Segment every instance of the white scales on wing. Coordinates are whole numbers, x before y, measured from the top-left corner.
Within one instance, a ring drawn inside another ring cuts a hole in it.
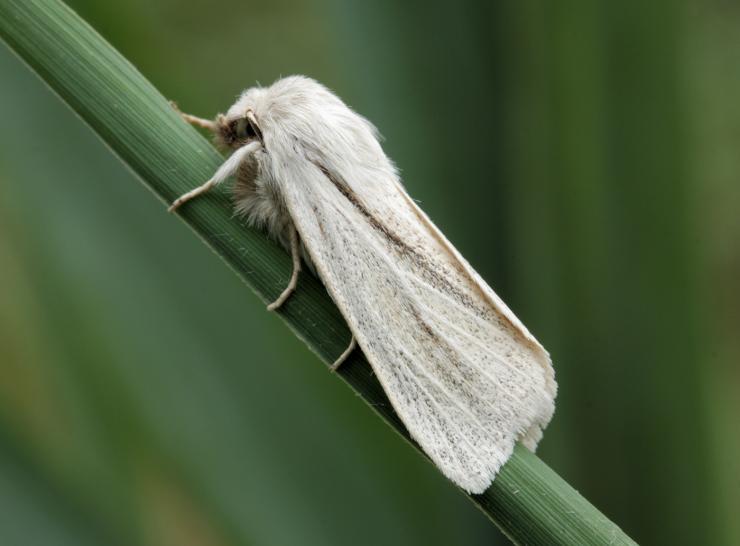
[[[402,187],[393,164],[382,151],[374,127],[324,87],[308,78],[293,77],[280,80],[270,87],[248,89],[226,115],[207,123],[236,153],[260,143],[242,159],[237,182],[236,206],[249,220],[265,228],[291,250],[298,265],[301,253],[308,258],[338,307],[410,434],[448,478],[470,493],[482,493],[511,454],[517,441],[534,450],[554,410],[556,385],[548,353],[415,204]],[[281,301],[296,287],[293,281]]]

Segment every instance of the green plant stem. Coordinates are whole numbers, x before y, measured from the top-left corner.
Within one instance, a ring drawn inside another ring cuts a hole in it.
[[[208,179],[223,159],[203,137],[184,123],[161,95],[135,68],[62,2],[55,0],[0,0],[0,34],[11,48],[37,72],[43,80],[87,122],[113,150],[165,204]],[[514,542],[520,544],[550,545],[597,544],[635,544],[625,534],[533,454],[519,446],[486,493],[469,497]],[[230,201],[224,195],[214,191],[209,197],[192,202],[181,210],[180,216],[206,244],[230,266],[265,302],[273,300],[287,283],[290,273],[290,260],[285,252],[259,232],[243,226],[232,218]],[[346,347],[351,334],[319,281],[304,273],[299,289],[279,311],[290,328],[329,365]],[[357,350],[341,368],[339,375],[388,423],[408,440],[408,436],[361,353]]]

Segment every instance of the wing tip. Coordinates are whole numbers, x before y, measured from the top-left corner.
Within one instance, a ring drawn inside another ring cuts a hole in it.
[[[497,452],[495,456],[486,460],[482,460],[483,469],[476,472],[467,472],[455,465],[451,466],[443,461],[432,459],[441,472],[456,485],[469,494],[480,495],[486,492],[492,484],[502,468],[509,460],[513,454],[516,444],[519,443],[531,452],[535,452],[538,444],[554,412],[554,399],[548,399],[539,409],[529,422],[528,426],[522,431],[512,432],[497,442]]]
[[[511,441],[505,448],[500,451],[500,456],[494,460],[489,462],[488,467],[483,471],[474,473],[456,472],[450,472],[446,468],[440,467],[444,475],[465,492],[472,495],[483,495],[490,487],[502,468],[510,458],[514,450],[515,442]]]

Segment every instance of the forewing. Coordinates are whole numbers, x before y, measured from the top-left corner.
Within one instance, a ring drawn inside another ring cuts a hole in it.
[[[283,192],[290,215],[319,274],[412,437],[449,478],[469,492],[484,492],[519,440],[533,450],[554,410],[555,382],[547,353],[461,257],[405,193],[394,177],[368,169],[354,173],[361,181],[352,181],[316,161],[300,159],[290,161]]]

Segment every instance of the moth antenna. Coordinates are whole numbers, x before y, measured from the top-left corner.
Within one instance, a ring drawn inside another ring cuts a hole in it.
[[[184,194],[175,200],[168,209],[168,212],[172,212],[188,201],[206,192],[229,177],[236,172],[239,166],[247,155],[259,149],[261,146],[260,142],[254,141],[238,149],[228,158],[223,163],[209,180],[202,185]]]

